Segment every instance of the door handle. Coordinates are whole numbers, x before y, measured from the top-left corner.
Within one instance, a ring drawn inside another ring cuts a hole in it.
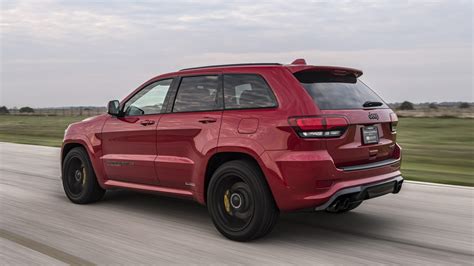
[[[152,125],[155,124],[155,121],[151,120],[144,120],[140,121],[140,124],[144,126]]]
[[[218,119],[209,117],[205,117],[197,121],[204,124],[210,123],[213,123],[217,121],[217,120]]]

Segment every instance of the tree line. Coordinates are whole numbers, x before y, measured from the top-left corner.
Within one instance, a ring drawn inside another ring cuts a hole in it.
[[[402,110],[415,110],[415,104],[412,104],[414,103],[407,101],[403,102],[397,106],[395,106],[395,109]],[[34,114],[36,110],[30,107],[26,106],[18,109],[19,114]],[[467,102],[462,102],[458,104],[458,108],[464,109],[472,107],[471,106],[471,104]],[[9,109],[5,106],[0,106],[0,114],[4,114],[3,115],[11,113]],[[429,103],[428,106],[431,109],[438,109],[438,104],[436,103]],[[91,110],[87,108],[82,109],[81,107],[80,112],[81,116],[83,111],[87,111]]]
[[[106,108],[104,107],[80,106],[76,107],[64,107],[56,108],[58,107],[50,108],[32,108],[27,106],[19,108],[12,108],[10,109],[5,106],[0,106],[0,115],[15,115],[20,114],[31,115],[66,116],[84,116],[82,115],[88,116],[97,115],[106,112]]]
[[[21,107],[19,110],[20,113],[33,113],[36,111],[33,108],[29,107]],[[10,113],[9,109],[5,106],[0,106],[0,114],[10,114]]]
[[[396,109],[401,110],[415,110],[415,104],[412,104],[414,103],[408,101],[404,101],[397,107],[396,108]],[[460,102],[457,107],[461,109],[466,109],[471,107],[471,105],[467,102]],[[436,103],[429,103],[428,106],[431,109],[438,109],[438,104]]]

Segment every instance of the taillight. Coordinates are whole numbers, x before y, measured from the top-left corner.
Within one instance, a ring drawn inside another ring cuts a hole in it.
[[[392,133],[396,133],[396,130],[398,122],[398,118],[396,114],[394,113],[390,113],[391,124],[390,125],[391,131]]]
[[[289,123],[295,130],[300,137],[307,138],[324,138],[339,137],[343,135],[348,126],[348,122],[346,118],[342,117],[332,117],[293,117],[289,118]]]

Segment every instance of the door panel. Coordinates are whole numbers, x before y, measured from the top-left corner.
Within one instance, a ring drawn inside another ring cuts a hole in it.
[[[157,175],[162,186],[174,188],[192,190],[195,185],[193,180],[202,174],[211,151],[217,147],[219,133],[222,117],[222,84],[221,76],[215,73],[211,73],[206,75],[182,77],[177,90],[173,105],[168,109],[170,113],[163,115],[157,129],[157,148],[158,156],[156,160]]]
[[[103,155],[102,160],[106,174],[109,179],[124,181],[143,184],[157,184],[158,182],[154,162],[157,156],[156,139],[156,130],[159,120],[166,109],[166,105],[173,79],[166,79],[147,84],[122,105],[123,108],[120,117],[111,117],[106,120],[102,132],[102,141]]]
[[[111,117],[106,121],[102,131],[104,156],[102,158],[105,171],[109,179],[146,184],[152,184],[157,183],[157,179],[154,162],[157,154],[156,145],[156,128],[161,115],[152,115],[150,116],[134,116],[122,118]]]
[[[193,185],[193,177],[205,163],[209,155],[208,152],[217,146],[222,115],[222,111],[211,111],[209,112],[185,113],[177,113],[165,114],[161,119],[158,127],[157,142],[157,148],[158,156],[156,160],[156,167],[158,176],[162,186],[185,189],[190,189]]]

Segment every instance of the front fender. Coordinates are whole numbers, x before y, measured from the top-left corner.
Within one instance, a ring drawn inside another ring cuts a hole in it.
[[[100,160],[102,155],[102,151],[101,140],[95,136],[95,134],[90,137],[85,136],[87,135],[76,133],[71,133],[66,135],[62,145],[61,152],[61,165],[66,151],[73,145],[81,145],[86,150],[88,154],[94,170],[98,182],[101,187],[103,187],[106,180],[106,177],[103,166]]]

